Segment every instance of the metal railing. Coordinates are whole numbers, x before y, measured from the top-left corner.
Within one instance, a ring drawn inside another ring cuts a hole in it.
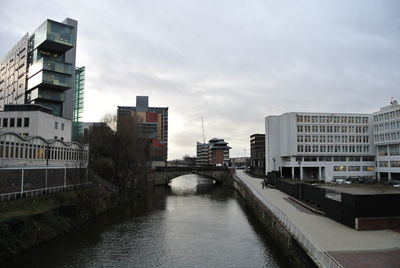
[[[7,201],[19,199],[31,196],[31,197],[35,196],[39,196],[52,193],[61,192],[69,190],[72,190],[77,187],[84,184],[74,184],[72,185],[65,185],[53,187],[44,188],[32,190],[14,192],[10,193],[0,194],[0,201]]]
[[[248,183],[241,179],[234,173],[234,180],[238,181],[244,184],[247,188],[253,192],[256,196],[265,206],[282,224],[295,238],[303,247],[317,264],[322,267],[331,268],[343,268],[343,266],[332,256],[314,241],[310,238],[306,236],[304,232],[297,226],[293,222],[289,217],[276,206],[265,198],[254,186]]]

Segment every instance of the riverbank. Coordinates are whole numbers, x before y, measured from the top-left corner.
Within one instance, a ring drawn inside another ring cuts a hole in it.
[[[135,192],[128,194],[116,194],[108,191],[98,185],[89,185],[72,191],[57,193],[39,197],[22,199],[13,201],[0,203],[0,264],[6,260],[23,252],[55,238],[63,235],[81,226],[105,212],[123,203],[128,202],[142,193]]]
[[[254,192],[235,174],[233,176],[235,189],[241,196],[244,199],[246,206],[249,210],[258,220],[268,234],[281,249],[284,253],[293,267],[306,268],[318,267],[302,247],[279,220],[276,216]]]

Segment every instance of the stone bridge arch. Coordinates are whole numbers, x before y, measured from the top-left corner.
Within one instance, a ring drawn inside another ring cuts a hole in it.
[[[157,167],[151,175],[151,179],[155,181],[155,185],[168,185],[171,180],[177,177],[189,174],[196,174],[208,178],[215,180],[218,183],[224,184],[233,185],[231,170],[225,167]]]

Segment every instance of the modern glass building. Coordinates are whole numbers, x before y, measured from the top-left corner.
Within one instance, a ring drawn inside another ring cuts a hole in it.
[[[9,104],[22,104],[26,103],[39,104],[51,108],[54,115],[63,117],[72,120],[72,104],[74,88],[75,64],[75,54],[77,27],[77,21],[68,18],[61,22],[57,22],[49,19],[43,22],[31,35],[27,34],[21,39],[7,55],[0,60],[0,110],[4,109],[4,105]]]
[[[85,67],[75,68],[75,90],[74,94],[73,113],[73,118],[72,139],[74,140],[78,140],[83,134],[82,119],[82,115],[84,107],[84,97],[85,75]]]

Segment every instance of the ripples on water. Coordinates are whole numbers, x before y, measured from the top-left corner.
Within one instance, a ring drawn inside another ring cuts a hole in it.
[[[236,197],[236,193],[230,188],[216,184],[209,180],[193,175],[186,175],[173,180],[170,187],[160,187],[146,198],[123,206],[108,213],[87,225],[80,230],[53,241],[33,250],[13,261],[5,267],[155,267],[288,267],[280,253],[274,249],[260,228],[245,213],[240,199]]]

